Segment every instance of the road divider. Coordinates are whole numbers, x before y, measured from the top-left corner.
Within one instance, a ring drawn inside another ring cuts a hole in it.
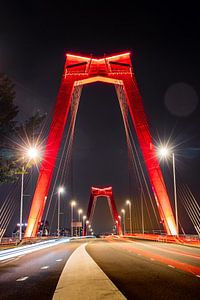
[[[107,300],[105,299],[126,300],[125,296],[123,295],[106,275],[95,262],[86,251],[85,247],[88,243],[85,243],[75,250],[70,257],[67,262],[62,272],[55,291],[53,298],[53,300],[58,300],[62,299],[73,300],[92,299],[93,300],[102,299]]]

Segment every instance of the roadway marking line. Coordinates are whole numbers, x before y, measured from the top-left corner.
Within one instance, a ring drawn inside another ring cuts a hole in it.
[[[24,281],[30,277],[26,276],[24,277],[19,278],[15,281]]]
[[[49,266],[44,266],[40,268],[42,269],[40,270],[47,269],[49,268]]]
[[[63,260],[64,259],[58,259],[55,261],[59,262]]]
[[[167,265],[171,268],[175,268],[175,267],[171,265]]]
[[[200,278],[200,275],[196,275],[196,277]]]

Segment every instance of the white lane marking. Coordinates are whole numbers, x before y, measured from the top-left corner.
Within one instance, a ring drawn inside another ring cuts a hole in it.
[[[200,278],[200,275],[196,275],[196,277]]]
[[[44,266],[40,268],[42,269],[40,270],[47,269],[49,268],[49,266]]]
[[[171,265],[167,265],[171,268],[175,268],[175,267]]]
[[[19,278],[15,281],[24,281],[30,277],[26,276],[24,277]]]
[[[152,261],[156,260],[154,258],[150,258],[151,262]]]
[[[58,259],[55,261],[59,262],[63,260],[64,259]]]

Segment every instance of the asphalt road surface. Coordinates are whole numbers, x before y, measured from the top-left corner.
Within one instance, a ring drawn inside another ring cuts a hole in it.
[[[108,240],[106,241],[98,241],[89,243],[86,248],[88,252],[106,274],[124,295],[128,299],[171,299],[169,300],[182,299],[193,300],[200,299],[200,249],[183,246],[146,241],[136,240],[131,242],[118,240]]]
[[[104,239],[87,240],[86,250],[100,267],[127,299],[163,299],[200,300],[200,249],[184,246],[140,240],[131,240],[106,238]],[[37,251],[33,253],[11,259],[0,263],[0,299],[22,299],[35,300],[52,299],[56,286],[65,263],[73,252],[82,242],[73,241],[69,243],[65,243],[49,248]]]
[[[48,248],[41,250],[22,256],[17,257],[7,261],[8,262],[0,262],[0,299],[19,300],[47,300],[52,299],[57,283],[63,268],[66,262],[75,249],[80,246],[80,242],[71,242],[69,243],[64,243],[54,247]]]

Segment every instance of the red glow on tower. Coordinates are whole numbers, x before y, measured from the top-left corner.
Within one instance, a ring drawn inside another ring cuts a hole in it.
[[[111,214],[115,225],[117,229],[117,234],[122,235],[121,222],[116,208],[112,187],[102,188],[92,187],[91,190],[90,200],[89,201],[87,215],[87,219],[91,225],[92,222],[94,211],[98,197],[106,197],[107,199]],[[85,233],[85,228],[84,231]]]
[[[41,166],[35,193],[33,199],[28,221],[28,225],[25,233],[25,237],[34,237],[37,235],[39,223],[43,214],[45,198],[48,193],[56,160],[64,129],[68,116],[71,101],[75,87],[99,81],[123,86],[123,90],[128,106],[131,118],[134,125],[141,150],[144,159],[151,184],[156,200],[157,205],[160,216],[167,234],[176,236],[177,232],[174,217],[157,157],[148,125],[141,98],[133,71],[129,52],[117,55],[107,56],[98,59],[92,57],[88,57],[70,54],[66,54],[66,61],[63,75],[55,106],[54,112],[43,160]]]

